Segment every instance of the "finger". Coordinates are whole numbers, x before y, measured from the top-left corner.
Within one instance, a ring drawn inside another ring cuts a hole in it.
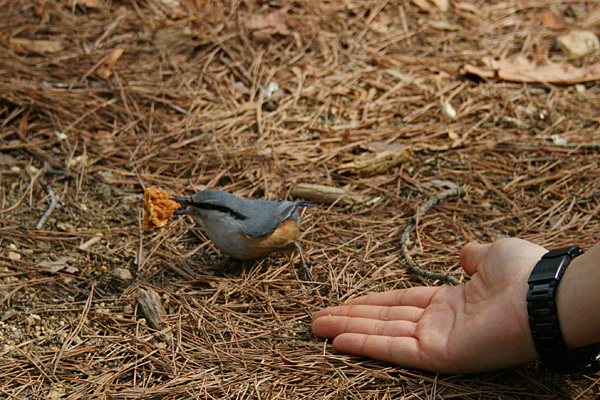
[[[396,290],[372,294],[349,300],[346,304],[353,305],[367,305],[390,306],[408,306],[425,308],[430,303],[432,296],[441,288],[437,287],[416,287],[412,288]]]
[[[475,241],[471,241],[465,245],[462,249],[460,253],[460,262],[463,269],[470,275],[472,275],[476,273],[479,267],[487,255],[488,252],[492,245],[493,244],[482,244]]]
[[[348,306],[340,306],[328,308],[319,311],[313,316],[313,320],[325,316],[341,316],[365,318],[385,321],[398,320],[404,320],[414,322],[418,321],[425,309],[419,307],[401,306],[394,307],[365,305],[350,305]]]
[[[416,329],[416,323],[414,322],[401,320],[389,321],[376,320],[368,318],[363,318],[340,316],[326,316],[314,320],[312,326],[312,331],[316,336],[328,338],[334,338],[341,334],[350,333],[355,333],[371,335],[378,335],[394,337],[411,337],[415,335]]]
[[[337,351],[370,357],[381,361],[393,363],[404,367],[425,370],[431,370],[435,369],[435,365],[427,362],[419,348],[419,342],[416,338],[410,337],[391,337],[350,333],[339,335],[333,342],[333,346]]]

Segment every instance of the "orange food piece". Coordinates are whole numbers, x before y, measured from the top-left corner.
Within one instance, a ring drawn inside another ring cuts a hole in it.
[[[182,207],[181,204],[175,201],[171,200],[171,195],[165,191],[154,187],[150,187],[145,190],[143,207],[145,214],[143,224],[143,228],[157,228],[164,227],[169,219],[173,216],[173,212]]]

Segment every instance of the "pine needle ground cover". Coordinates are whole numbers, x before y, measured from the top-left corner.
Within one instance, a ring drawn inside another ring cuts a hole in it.
[[[597,374],[576,380],[551,374],[537,364],[487,374],[448,376],[410,370],[364,358],[336,353],[328,342],[311,335],[311,316],[317,311],[365,293],[467,280],[458,263],[459,249],[470,240],[490,241],[514,235],[551,248],[575,244],[585,249],[599,241],[600,89],[595,75],[600,59],[598,50],[574,59],[557,44],[557,37],[574,29],[598,31],[600,6],[597,2],[545,1],[324,1],[84,0],[0,1],[0,399],[281,399],[290,398],[341,399],[515,399],[596,398],[600,390]],[[143,229],[142,199],[146,187],[158,187],[181,197],[207,187],[260,199],[296,199],[301,188],[335,195],[331,201],[318,201],[304,214],[302,244],[316,281],[305,281],[298,254],[277,254],[215,274],[225,260],[191,219],[177,218],[160,230]],[[569,72],[556,82],[556,69]],[[447,190],[455,191],[442,199],[434,197]]]

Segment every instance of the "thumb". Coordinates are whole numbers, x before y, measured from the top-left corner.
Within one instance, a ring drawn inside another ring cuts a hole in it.
[[[460,263],[463,269],[470,275],[472,275],[478,271],[478,269],[485,258],[492,244],[482,244],[475,241],[471,241],[464,246],[460,253]]]

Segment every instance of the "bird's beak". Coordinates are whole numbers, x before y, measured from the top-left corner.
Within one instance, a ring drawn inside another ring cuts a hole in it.
[[[189,206],[191,204],[191,200],[188,198],[171,198],[171,200],[175,201],[181,204],[185,207]],[[189,214],[193,211],[192,210],[191,208],[182,208],[173,212],[174,215],[184,215]]]

